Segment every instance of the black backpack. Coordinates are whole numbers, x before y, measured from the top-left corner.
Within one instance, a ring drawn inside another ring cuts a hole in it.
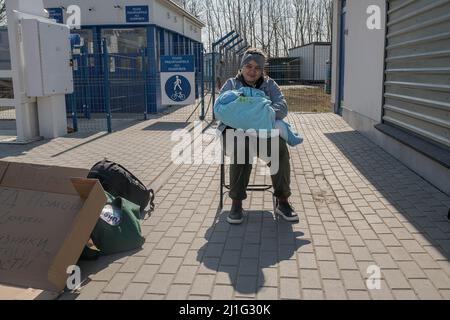
[[[87,178],[98,179],[105,190],[106,191],[115,197],[122,197],[136,204],[140,207],[142,213],[150,201],[150,210],[154,211],[154,191],[151,189],[147,189],[145,185],[136,177],[130,172],[118,163],[112,162],[105,159],[100,161],[93,166],[90,171]]]

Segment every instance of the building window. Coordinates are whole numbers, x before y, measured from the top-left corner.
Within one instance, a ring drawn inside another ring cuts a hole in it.
[[[141,48],[147,48],[147,32],[145,28],[131,28],[129,29],[102,29],[102,38],[106,39],[109,54],[110,53],[139,53]]]
[[[11,70],[10,53],[9,49],[8,32],[6,28],[2,29],[0,29],[0,70]]]
[[[13,86],[13,84],[12,79],[0,79],[0,99],[14,99]]]
[[[89,54],[93,54],[94,52],[94,46],[93,35],[93,31],[89,29],[84,29],[80,30],[73,30],[72,33],[77,34],[79,34],[81,39],[81,43],[79,43],[83,46],[86,46],[87,49]]]

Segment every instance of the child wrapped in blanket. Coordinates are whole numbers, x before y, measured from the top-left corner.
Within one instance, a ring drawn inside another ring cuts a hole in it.
[[[303,139],[298,133],[294,131],[290,124],[283,120],[276,120],[275,112],[271,106],[272,102],[262,90],[249,87],[243,87],[237,90],[232,90],[226,91],[219,96],[214,106],[214,111],[217,119],[226,125],[233,128],[246,130],[250,129],[271,131],[278,128],[280,137],[286,141],[291,146],[295,146],[302,143]]]

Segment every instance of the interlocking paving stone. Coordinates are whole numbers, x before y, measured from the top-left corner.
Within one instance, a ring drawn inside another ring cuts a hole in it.
[[[271,199],[268,195],[250,192],[244,208],[251,211],[241,226],[230,226],[225,222],[226,214],[217,214],[219,179],[219,167],[215,165],[175,165],[170,160],[173,143],[170,139],[171,131],[143,130],[153,124],[175,119],[182,122],[186,111],[179,109],[175,113],[135,124],[109,135],[96,134],[86,137],[79,134],[26,145],[0,145],[0,160],[88,168],[100,159],[106,157],[120,163],[139,176],[144,183],[156,189],[156,210],[141,224],[146,240],[141,251],[111,258],[93,273],[88,276],[93,280],[81,288],[78,299],[213,299],[221,297],[228,299],[368,299],[449,299],[450,230],[446,217],[450,199],[359,133],[352,130],[341,117],[333,114],[289,114],[288,119],[305,138],[303,145],[290,149],[293,193],[291,200],[299,212],[300,224],[292,224],[273,219]],[[366,290],[367,266],[380,265],[382,271],[381,290]],[[251,181],[270,181],[270,177],[255,176],[255,169]],[[225,210],[232,202],[226,197]],[[109,148],[119,144],[124,148]]]

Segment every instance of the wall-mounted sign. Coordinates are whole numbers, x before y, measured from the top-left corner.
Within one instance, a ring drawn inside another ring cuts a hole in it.
[[[126,22],[129,23],[148,23],[149,21],[149,7],[147,6],[126,6]]]
[[[61,8],[49,8],[45,9],[49,12],[49,17],[50,19],[54,19],[57,23],[64,23],[63,18],[63,9]]]
[[[183,56],[161,56],[160,61],[161,59],[161,72],[194,72],[195,70],[194,57],[193,55],[185,55]]]
[[[161,56],[161,81],[162,101],[162,105],[187,105],[195,103],[195,76],[194,55],[185,55],[183,56]]]

